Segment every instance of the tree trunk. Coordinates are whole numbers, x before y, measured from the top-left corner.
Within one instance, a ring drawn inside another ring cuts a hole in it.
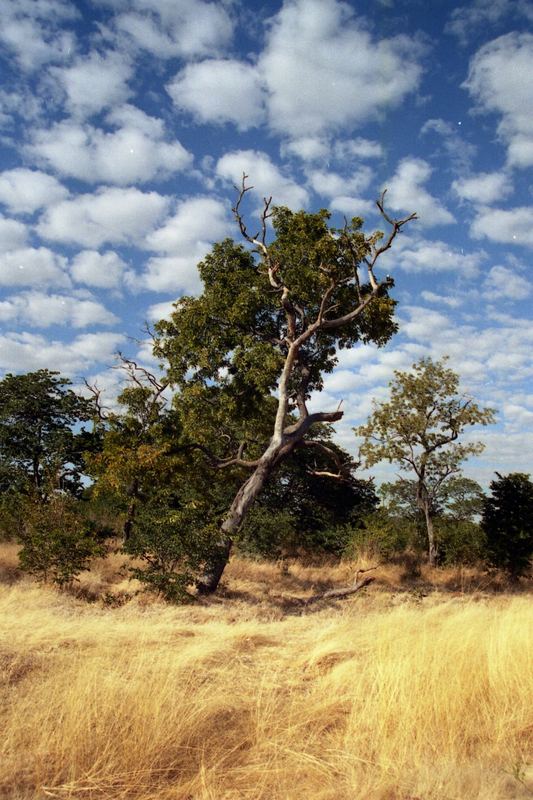
[[[429,564],[432,568],[436,565],[437,551],[434,534],[433,521],[430,513],[429,502],[427,499],[424,503],[424,512],[426,524],[428,541],[428,558]]]
[[[275,445],[271,443],[251,475],[239,489],[220,528],[220,537],[204,567],[203,572],[196,583],[198,593],[204,595],[215,593],[230,556],[233,542],[233,536],[237,531],[245,518],[248,511],[263,488],[276,466],[280,453],[286,454],[286,447],[281,443]]]

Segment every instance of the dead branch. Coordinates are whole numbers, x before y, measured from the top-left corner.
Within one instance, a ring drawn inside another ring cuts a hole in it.
[[[302,605],[307,606],[320,600],[337,599],[341,599],[351,595],[357,592],[374,581],[376,579],[370,575],[359,581],[359,576],[372,571],[378,569],[379,565],[377,565],[369,568],[356,571],[356,576],[353,586],[342,589],[334,589],[306,598],[302,601]]]
[[[84,377],[84,383],[86,387],[91,393],[94,399],[94,403],[98,421],[102,423],[106,421],[108,417],[104,406],[101,401],[102,390],[98,388],[97,383],[91,384]]]

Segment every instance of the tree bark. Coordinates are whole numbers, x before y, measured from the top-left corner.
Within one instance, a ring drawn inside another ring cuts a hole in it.
[[[275,447],[272,443],[262,457],[251,475],[240,488],[237,493],[220,528],[220,537],[204,567],[203,572],[196,583],[198,593],[203,595],[215,593],[230,556],[233,543],[233,536],[238,530],[251,506],[274,470],[283,447],[281,443]]]
[[[428,561],[430,566],[433,567],[436,565],[437,551],[435,540],[433,522],[430,512],[429,505],[429,501],[426,499],[423,507],[427,530],[428,546]]]

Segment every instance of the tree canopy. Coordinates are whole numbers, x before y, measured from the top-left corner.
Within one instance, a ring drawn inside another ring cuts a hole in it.
[[[51,489],[60,489],[76,494],[81,490],[81,474],[83,470],[83,452],[92,445],[92,435],[77,424],[90,420],[94,413],[93,403],[77,394],[70,388],[71,382],[54,371],[40,370],[20,375],[7,374],[0,382],[0,488],[5,491],[9,488],[26,492],[33,491],[40,495],[45,494]]]
[[[521,473],[512,473],[506,476],[497,475],[497,479],[490,483],[491,494],[483,501],[482,526],[487,536],[489,561],[494,565],[506,569],[514,579],[527,571],[533,557],[533,485],[528,475]]]

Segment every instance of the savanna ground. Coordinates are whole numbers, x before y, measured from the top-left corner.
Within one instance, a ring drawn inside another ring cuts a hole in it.
[[[73,591],[61,592],[20,577],[16,568],[16,547],[0,546],[1,673],[0,724],[0,796],[13,800],[62,799],[161,800],[488,800],[533,797],[533,610],[527,581],[516,591],[505,587],[502,577],[491,579],[476,570],[438,570],[413,579],[400,565],[377,569],[375,583],[349,599],[302,608],[296,599],[329,587],[347,585],[357,566],[353,564],[310,566],[290,563],[288,573],[278,565],[233,560],[219,596],[190,606],[171,607],[132,590],[136,587],[119,575],[120,556],[96,564]]]

